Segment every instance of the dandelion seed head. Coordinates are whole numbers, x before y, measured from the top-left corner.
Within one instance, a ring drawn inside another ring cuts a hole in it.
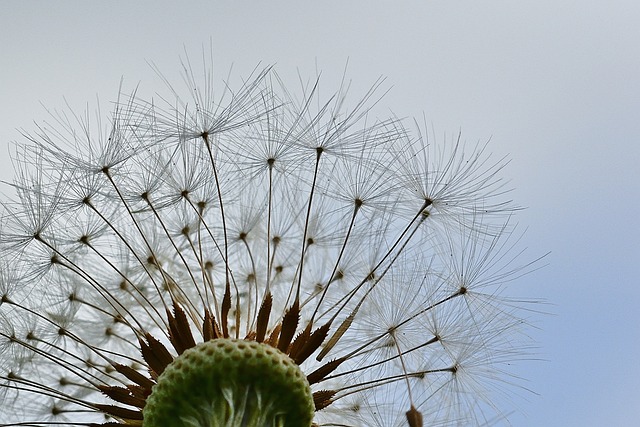
[[[165,79],[169,92],[147,101],[135,93],[118,97],[109,118],[59,111],[15,148],[13,195],[3,200],[0,233],[0,366],[1,425],[169,426],[380,426],[467,425],[505,417],[504,399],[513,385],[506,364],[523,356],[526,347],[518,347],[523,303],[509,298],[505,286],[532,268],[521,261],[512,223],[517,207],[510,202],[502,176],[505,159],[492,160],[486,145],[467,146],[460,138],[443,144],[426,139],[424,130],[396,118],[375,119],[372,108],[382,98],[381,80],[352,105],[346,78],[336,92],[326,97],[317,78],[297,92],[290,91],[272,68],[256,69],[237,89],[226,83],[219,91],[208,67],[197,73],[189,60],[183,61],[186,94]]]

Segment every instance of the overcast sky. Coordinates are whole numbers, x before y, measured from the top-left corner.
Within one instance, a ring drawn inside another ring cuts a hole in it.
[[[640,199],[640,3],[635,0],[562,1],[558,0],[370,1],[124,1],[1,1],[0,7],[0,180],[11,180],[12,172],[8,154],[10,141],[20,140],[19,128],[33,129],[33,120],[46,118],[45,107],[63,108],[65,100],[78,111],[98,96],[105,109],[115,97],[122,77],[126,86],[151,93],[162,86],[147,62],[153,62],[171,79],[177,79],[182,48],[197,54],[211,42],[220,79],[231,68],[246,76],[258,63],[275,64],[284,81],[296,81],[298,71],[309,78],[322,69],[327,88],[341,77],[346,63],[357,94],[383,75],[391,90],[382,103],[399,116],[423,115],[438,135],[461,133],[469,142],[492,140],[490,148],[498,156],[509,154],[512,160],[505,172],[510,177],[515,201],[528,208],[517,219],[528,230],[525,240],[531,258],[551,250],[547,266],[517,282],[522,294],[546,299],[550,304],[539,308],[553,314],[534,317],[541,361],[526,364],[518,373],[528,379],[527,387],[539,393],[519,402],[523,412],[512,414],[513,426],[636,426],[640,417],[640,229],[637,218]]]

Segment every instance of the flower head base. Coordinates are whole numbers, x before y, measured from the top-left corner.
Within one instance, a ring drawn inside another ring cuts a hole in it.
[[[167,426],[405,426],[478,424],[503,413],[491,398],[505,364],[518,356],[519,305],[499,295],[503,284],[523,273],[505,253],[511,251],[509,219],[516,209],[505,199],[499,174],[503,161],[491,162],[481,146],[468,150],[456,140],[446,156],[415,136],[396,119],[370,121],[368,106],[374,90],[350,108],[343,90],[323,102],[316,83],[298,100],[285,89],[277,90],[279,80],[270,68],[245,81],[239,90],[214,98],[212,82],[190,88],[192,102],[177,100],[164,109],[135,97],[119,103],[106,131],[79,117],[75,125],[62,113],[54,126],[44,125],[16,153],[15,200],[5,202],[0,232],[0,398],[4,403],[0,425]]]
[[[144,424],[149,427],[209,426],[214,425],[257,427],[264,426],[278,426],[307,427],[311,425],[314,413],[314,405],[310,387],[305,376],[293,360],[269,345],[251,341],[219,338],[204,342],[185,351],[164,370],[146,401],[143,412]]]

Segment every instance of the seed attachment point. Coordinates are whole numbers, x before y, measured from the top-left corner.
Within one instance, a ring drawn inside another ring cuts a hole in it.
[[[163,370],[147,401],[143,411],[145,427],[183,427],[221,425],[237,425],[256,427],[268,425],[294,427],[311,427],[314,414],[314,401],[308,381],[296,363],[290,358],[270,345],[245,340],[221,338],[205,342],[185,351]]]

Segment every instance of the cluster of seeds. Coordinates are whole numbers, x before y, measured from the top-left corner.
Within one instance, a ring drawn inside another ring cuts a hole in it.
[[[207,77],[200,86],[192,70],[185,73],[191,97],[182,99],[175,90],[159,102],[121,95],[108,122],[62,111],[38,127],[14,152],[16,175],[11,197],[3,201],[0,233],[0,426],[259,426],[369,426],[478,425],[503,418],[503,402],[493,400],[494,391],[503,391],[504,368],[520,354],[521,304],[502,295],[502,287],[528,268],[518,264],[510,219],[516,210],[507,197],[500,175],[505,160],[491,160],[483,145],[467,146],[457,138],[440,146],[429,144],[420,129],[409,130],[401,119],[376,119],[372,112],[379,83],[355,103],[350,103],[345,85],[328,99],[321,98],[317,79],[296,96],[284,88],[274,71],[268,68],[246,80],[236,91],[227,86],[218,93]]]

